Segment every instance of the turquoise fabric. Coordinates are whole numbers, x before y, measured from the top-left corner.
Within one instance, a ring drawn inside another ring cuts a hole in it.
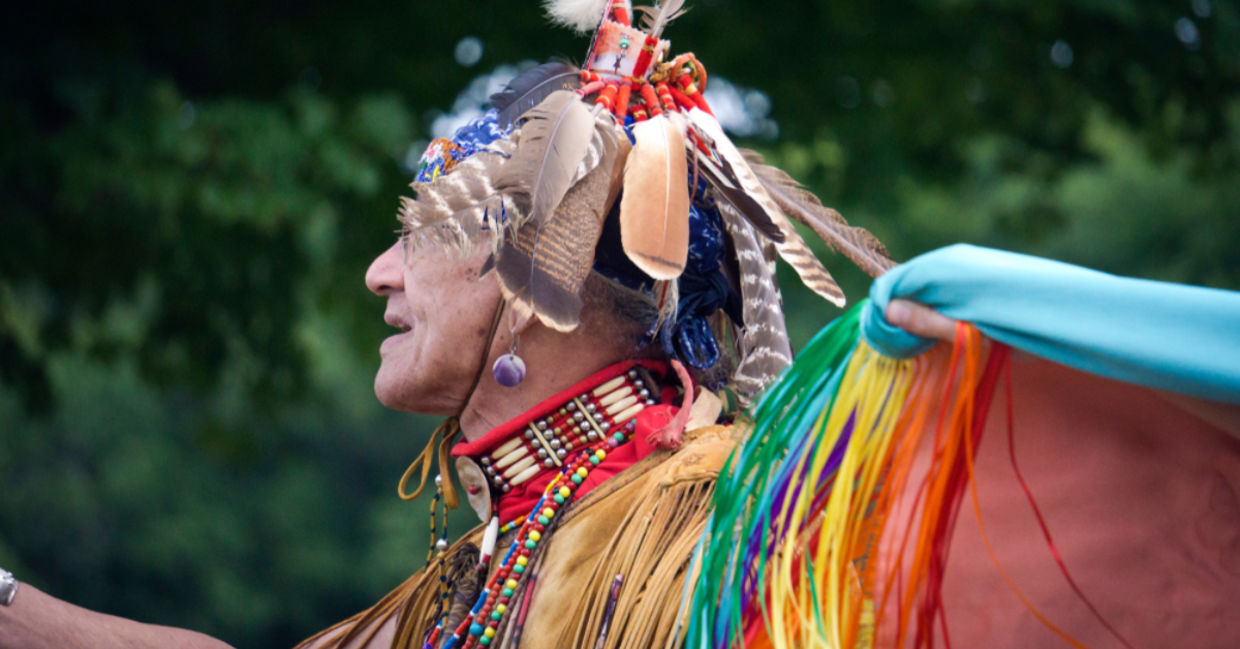
[[[887,272],[873,283],[861,317],[861,334],[877,350],[891,357],[907,358],[927,350],[935,341],[918,338],[887,323],[882,316],[891,298],[906,298],[932,307],[949,317],[974,323],[987,336],[1016,348],[1075,368],[1122,381],[1232,403],[1240,403],[1240,292],[1228,291],[1122,277],[1031,256],[960,244],[924,254]]]

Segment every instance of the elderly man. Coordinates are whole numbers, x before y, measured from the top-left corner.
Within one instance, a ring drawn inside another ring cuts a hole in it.
[[[1234,296],[1144,289],[982,251],[958,249],[896,269],[874,237],[847,224],[784,173],[730,144],[701,95],[706,70],[691,54],[672,56],[660,33],[683,3],[665,2],[641,29],[632,24],[628,2],[551,3],[560,20],[596,33],[583,70],[560,63],[532,68],[494,98],[490,112],[428,148],[400,216],[405,232],[367,271],[366,286],[387,300],[384,320],[401,331],[383,342],[375,392],[388,407],[447,417],[400,483],[403,498],[434,486],[434,503],[455,507],[459,499],[449,464],[482,525],[455,543],[439,537],[429,550],[428,565],[370,608],[304,641],[303,647],[607,647],[749,642],[777,646],[931,645],[947,632],[943,601],[965,602],[973,616],[953,640],[974,646],[1040,646],[1048,637],[1123,638],[1073,580],[1056,547],[1096,560],[1085,572],[1149,596],[1162,583],[1179,589],[1170,609],[1185,623],[1163,633],[1127,613],[1124,621],[1151,637],[1188,637],[1180,627],[1205,620],[1234,590],[1234,442],[1224,431],[1237,420],[1234,410],[1193,402],[1181,409],[1142,402],[1140,422],[1124,419],[1133,397],[1050,364],[1014,365],[1017,386],[1033,385],[1034,438],[1059,457],[1087,447],[1099,458],[1119,457],[1133,430],[1160,452],[1141,454],[1140,471],[1068,475],[1074,493],[1054,493],[1053,510],[1067,513],[1067,534],[1049,547],[1072,590],[1041,580],[1034,598],[1009,599],[981,551],[947,553],[966,489],[1000,475],[992,458],[975,455],[995,388],[1007,365],[1006,344],[1108,376],[1219,400],[1235,400],[1235,373],[1218,360],[1235,335],[1207,325],[1181,331],[1206,353],[1125,355],[1124,338],[1106,334],[1068,341],[1069,354],[1044,343],[1062,332],[1037,328],[1048,312],[1076,313],[1118,331],[1159,308],[1128,310],[1127,295],[1197,304],[1195,323],[1240,320]],[[0,647],[220,646],[207,637],[81,611],[7,578],[0,592],[12,601],[0,610]],[[826,329],[793,367],[771,263],[778,254],[821,297],[842,304],[840,291],[789,220],[798,220],[879,280],[871,303]],[[1098,515],[1077,494],[1102,485],[1110,502],[1124,502],[1123,491],[1155,481],[1171,486],[1157,499],[1165,513],[1186,511],[1203,489],[1191,474],[1203,466],[1212,472],[1210,511],[1128,527],[1130,507]],[[996,530],[996,546],[1034,537],[1013,518],[1026,491],[1003,491],[998,510],[974,496],[975,510]],[[1065,401],[1085,412],[1093,395],[1111,396],[1087,444],[1058,416]],[[1160,581],[1124,567],[1160,533],[1177,534],[1182,549],[1160,552]],[[997,312],[959,298],[1004,273],[1034,280],[983,293],[1008,301]],[[1181,444],[1148,426],[1156,417],[1182,417],[1194,443]],[[954,340],[922,361],[894,361],[928,346],[884,324],[886,320],[921,338]],[[1110,521],[1106,539],[1135,539],[1114,555],[1089,535],[1091,520]],[[1052,574],[1024,548],[1017,567],[1025,576]],[[912,297],[978,325],[993,341],[964,325],[900,297]],[[750,419],[732,427],[735,406],[760,400]],[[1039,609],[1071,617],[1068,632],[1056,627]],[[1193,626],[1234,639],[1235,625]],[[879,625],[888,596],[901,600]],[[1158,463],[1174,446],[1177,463]],[[1198,521],[1198,540],[1181,533]],[[1042,451],[1042,473],[1055,469]]]
[[[687,562],[704,526],[712,480],[734,443],[728,428],[714,426],[722,408],[715,396],[698,387],[685,370],[673,371],[658,336],[648,335],[660,315],[654,295],[593,272],[583,280],[578,326],[562,332],[533,317],[516,315],[504,293],[500,274],[483,268],[495,257],[486,232],[479,232],[470,252],[442,244],[411,247],[410,233],[376,258],[366,275],[366,287],[387,300],[384,321],[402,331],[384,340],[374,391],[387,407],[451,417],[464,439],[457,447],[464,486],[479,513],[492,520],[493,550],[482,532],[471,534],[451,548],[440,548],[432,569],[419,574],[371,609],[307,641],[306,646],[421,646],[432,633],[437,642],[491,644],[486,627],[472,635],[459,608],[474,606],[485,585],[499,588],[489,614],[509,623],[502,631],[525,646],[576,646],[592,644],[612,626],[612,640],[646,638],[641,644],[663,643],[676,632],[675,619]],[[209,647],[223,644],[193,632],[138,623],[79,609],[23,584],[9,606],[0,608],[0,647]],[[518,383],[491,369],[516,351],[527,369]],[[518,459],[508,463],[496,451],[517,442]],[[692,244],[719,233],[701,225],[691,236]],[[498,554],[517,544],[517,558],[505,565]],[[712,273],[724,273],[722,252],[714,251]],[[618,266],[620,242],[604,240]],[[494,524],[546,520],[529,527]],[[554,432],[573,424],[575,435]],[[711,311],[717,311],[727,295],[719,295]],[[676,419],[688,401],[697,406]],[[519,473],[504,470],[527,464]]]
[[[401,331],[384,341],[374,390],[389,407],[448,417],[400,485],[416,475],[425,487],[437,460],[436,499],[454,507],[458,498],[447,464],[454,464],[466,497],[484,524],[458,543],[436,542],[427,567],[374,606],[305,642],[311,647],[664,645],[683,635],[678,613],[692,554],[708,518],[713,480],[735,442],[720,395],[746,404],[792,360],[769,256],[776,249],[818,293],[839,303],[841,292],[773,201],[850,251],[850,256],[874,273],[892,265],[880,243],[800,192],[794,181],[732,147],[701,97],[705,69],[691,55],[671,56],[658,33],[676,11],[671,5],[646,32],[631,24],[628,5],[618,2],[593,16],[600,33],[585,69],[554,63],[531,70],[494,98],[491,113],[428,148],[415,185],[418,197],[402,206],[403,237],[374,261],[366,275],[367,288],[388,300],[384,320]],[[0,609],[0,647],[217,646],[219,642],[188,631],[150,626],[78,609],[9,578],[4,591],[12,601]]]

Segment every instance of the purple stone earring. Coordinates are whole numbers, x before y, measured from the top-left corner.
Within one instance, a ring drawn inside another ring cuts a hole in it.
[[[504,387],[514,387],[524,380],[526,373],[525,361],[511,351],[497,358],[492,369],[495,380]]]
[[[513,312],[509,311],[509,320],[511,341],[508,353],[499,356],[493,364],[492,370],[495,380],[502,386],[511,388],[522,382],[526,375],[526,366],[524,360],[516,354],[517,340],[516,324],[511,317]]]

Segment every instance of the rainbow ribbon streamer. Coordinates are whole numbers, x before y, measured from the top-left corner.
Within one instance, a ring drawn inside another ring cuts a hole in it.
[[[989,405],[1012,348],[1107,378],[1222,402],[1240,403],[1240,373],[1234,360],[1239,347],[1240,293],[1119,277],[1053,261],[967,245],[956,245],[919,256],[887,272],[871,285],[870,297],[820,332],[741,423],[742,440],[721,472],[716,488],[713,516],[695,554],[692,598],[686,583],[687,646],[699,649],[733,646],[863,648],[877,645],[932,647],[946,624],[940,593],[950,538],[964,494],[968,493],[987,549],[1003,578],[1035,617],[1071,646],[1084,647],[1038,612],[1000,565],[982,525],[972,467]],[[961,322],[952,346],[917,338],[882,320],[889,299],[913,299]],[[1106,629],[1124,646],[1132,646],[1099,614],[1060,562],[1066,582]],[[1027,487],[1025,492],[1049,543],[1051,536]]]
[[[859,335],[858,321],[864,302],[821,331],[753,410],[743,440],[721,472],[715,494],[715,511],[695,556],[698,569],[688,620],[687,647],[871,647],[883,612],[894,610],[896,647],[912,637],[917,645],[929,645],[933,622],[942,614],[938,593],[954,516],[965,490],[980,427],[1007,347],[983,341],[976,328],[961,324],[955,346],[901,361],[878,354]],[[933,462],[926,479],[911,493],[908,489],[913,461],[924,434],[934,431]],[[894,510],[907,501],[915,505],[905,514],[904,539],[884,539]],[[885,563],[878,558],[885,540],[899,547]]]

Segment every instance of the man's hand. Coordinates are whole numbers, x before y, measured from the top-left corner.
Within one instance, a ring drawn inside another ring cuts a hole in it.
[[[889,303],[885,313],[886,320],[891,324],[899,327],[912,334],[926,338],[931,338],[952,342],[955,337],[957,321],[946,317],[934,310],[918,303],[901,299],[893,299]]]

